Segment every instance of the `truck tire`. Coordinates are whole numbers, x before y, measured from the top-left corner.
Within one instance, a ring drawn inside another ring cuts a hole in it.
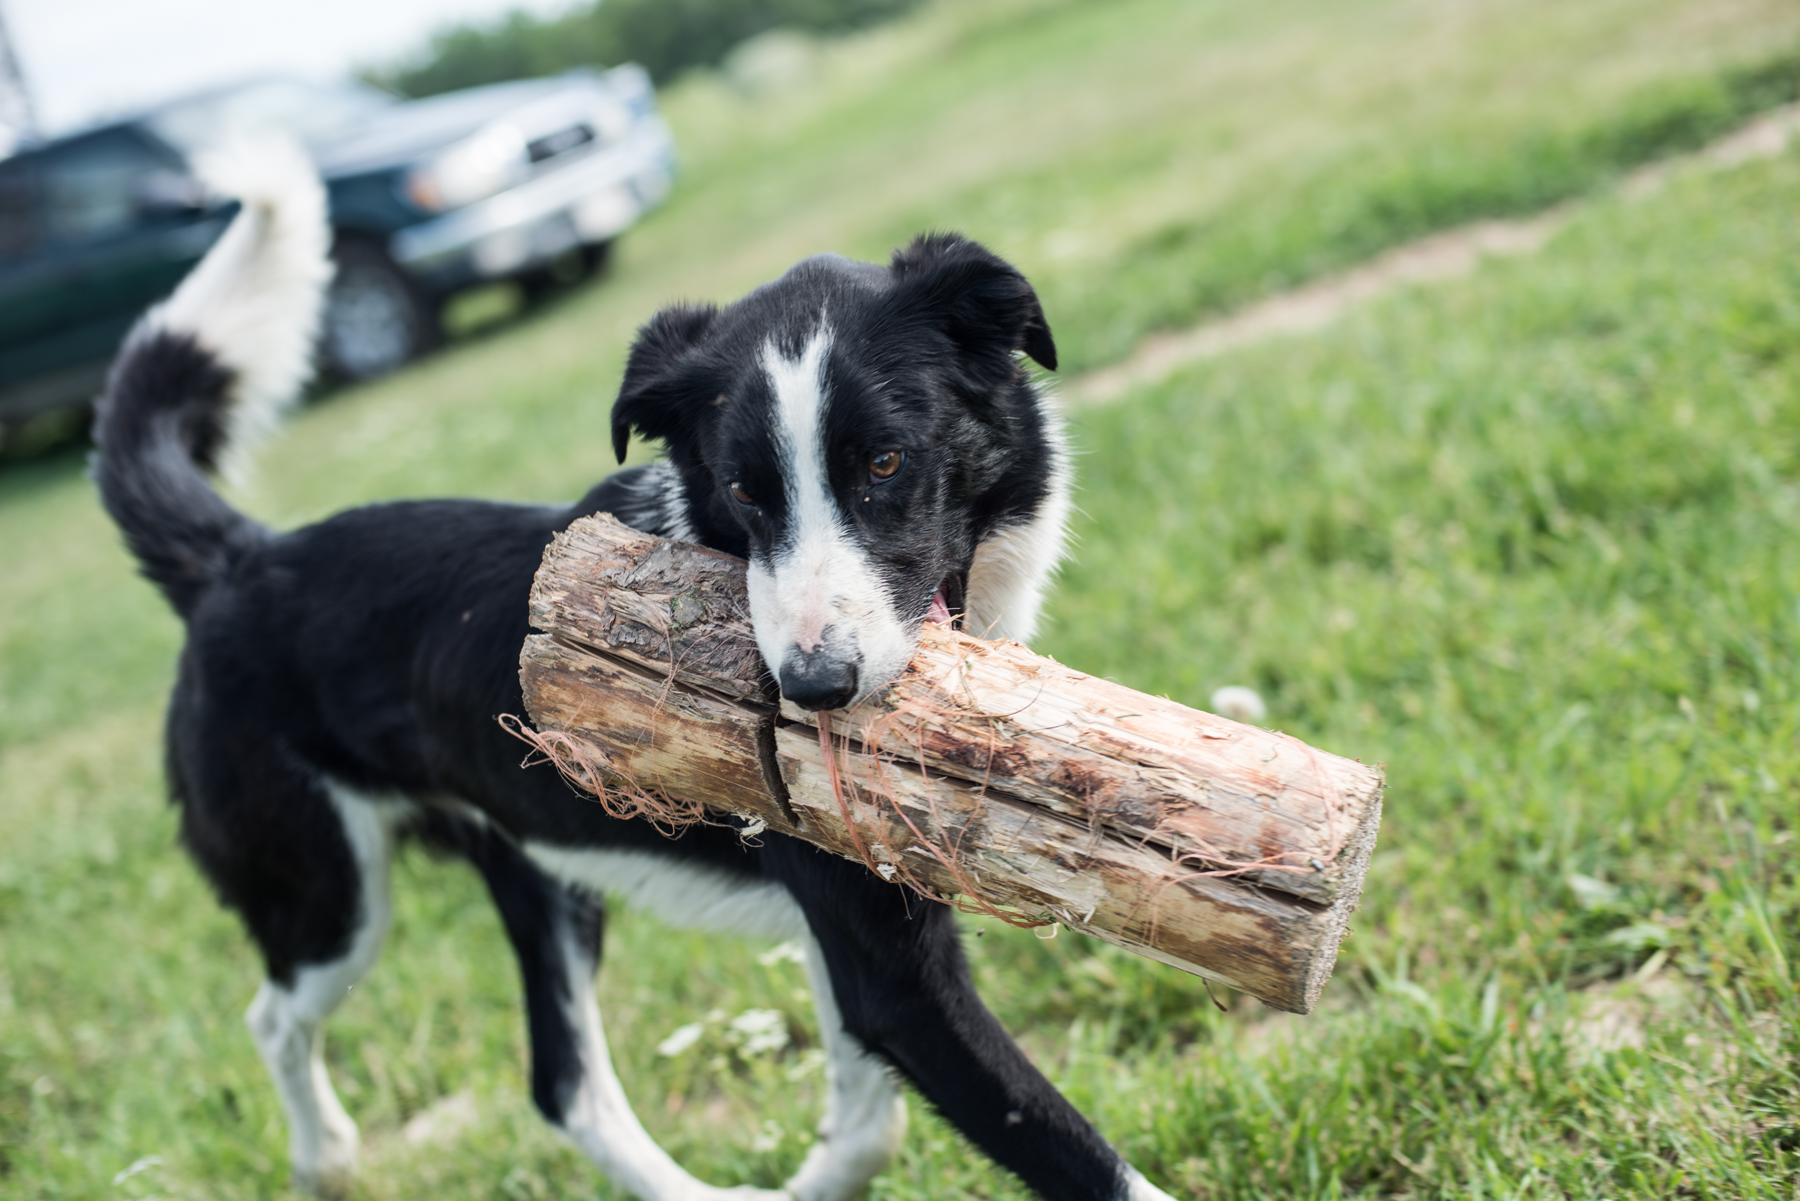
[[[527,305],[536,305],[604,272],[609,259],[612,242],[585,244],[572,248],[550,261],[522,273],[516,278]]]
[[[329,291],[323,321],[321,348],[324,365],[332,374],[351,382],[372,379],[394,370],[442,340],[439,305],[406,276],[379,247],[365,241],[345,239],[333,251],[336,272]]]

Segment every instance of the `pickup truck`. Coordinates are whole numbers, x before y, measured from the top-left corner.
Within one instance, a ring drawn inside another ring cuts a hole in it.
[[[235,138],[277,129],[308,147],[327,186],[337,267],[320,340],[323,365],[338,377],[359,381],[394,369],[440,339],[440,306],[456,290],[481,281],[518,278],[530,289],[576,278],[600,265],[611,241],[666,194],[676,165],[673,144],[644,71],[630,64],[604,72],[581,71],[405,101],[361,84],[323,85],[273,78],[196,95],[0,158],[0,436],[44,414],[85,406],[97,392],[120,339],[138,314],[167,293],[223,232],[236,205],[205,190],[189,166],[194,153]]]

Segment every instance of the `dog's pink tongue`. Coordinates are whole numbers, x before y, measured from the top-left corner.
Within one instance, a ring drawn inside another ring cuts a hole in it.
[[[936,623],[948,623],[951,619],[944,587],[941,584],[932,597],[926,620]]]

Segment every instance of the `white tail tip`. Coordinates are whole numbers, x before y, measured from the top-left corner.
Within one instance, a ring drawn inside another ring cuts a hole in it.
[[[220,194],[239,200],[243,207],[226,232],[149,322],[167,332],[189,334],[234,374],[225,463],[227,476],[241,472],[246,451],[274,428],[312,375],[315,343],[331,273],[331,238],[325,191],[306,153],[294,141],[264,136],[253,143],[240,141],[197,156],[194,165],[203,182]]]

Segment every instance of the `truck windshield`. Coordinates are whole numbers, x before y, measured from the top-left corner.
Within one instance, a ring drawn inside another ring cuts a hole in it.
[[[234,138],[276,129],[283,130],[312,146],[352,132],[374,112],[397,103],[396,98],[371,87],[353,84],[325,86],[294,80],[266,80],[169,104],[147,120],[150,127],[162,138],[186,152],[218,145]]]

